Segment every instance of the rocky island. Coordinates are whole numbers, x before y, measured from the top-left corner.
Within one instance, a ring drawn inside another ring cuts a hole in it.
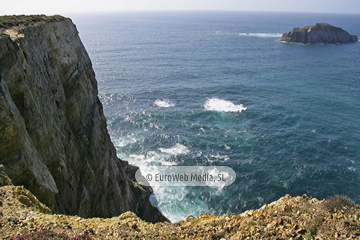
[[[347,32],[341,28],[333,26],[329,24],[325,23],[317,23],[313,26],[308,26],[301,28],[295,28],[288,32],[284,33],[280,39],[280,41],[296,43],[328,43],[332,44],[339,43],[347,43],[359,41],[357,35],[352,35]]]
[[[152,188],[140,186],[135,180],[134,175],[138,168],[118,158],[108,133],[102,105],[98,97],[97,83],[90,59],[78,35],[77,29],[70,19],[59,16],[10,16],[0,17],[0,239],[173,239],[338,239],[360,239],[360,208],[352,200],[342,196],[320,201],[306,196],[292,197],[288,195],[257,210],[250,210],[238,215],[229,215],[217,216],[205,213],[197,217],[190,216],[177,223],[171,223],[149,201],[149,197],[152,192]]]

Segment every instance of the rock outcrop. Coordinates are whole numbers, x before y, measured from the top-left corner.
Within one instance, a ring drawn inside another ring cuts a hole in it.
[[[22,187],[6,186],[0,188],[0,209],[1,213],[0,222],[0,239],[7,239],[126,239],[226,239],[230,240],[247,239],[348,239],[360,239],[360,206],[354,204],[350,199],[340,196],[321,201],[304,196],[298,197],[292,197],[288,195],[276,201],[255,210],[250,210],[238,215],[226,215],[219,216],[203,213],[197,217],[189,216],[184,220],[177,223],[163,222],[154,224],[143,221],[133,213],[127,212],[119,216],[106,219],[96,218],[84,219],[80,217],[51,214],[49,209],[35,198],[29,191]]]
[[[301,28],[295,28],[288,32],[284,33],[280,39],[280,41],[288,42],[301,43],[332,43],[330,44],[339,43],[347,43],[359,41],[357,35],[352,35],[347,32],[341,28],[333,26],[329,24],[325,23],[317,23],[313,26],[308,26]]]
[[[23,185],[54,212],[85,217],[113,217],[130,210],[148,222],[168,221],[149,201],[149,197],[152,192],[152,188],[140,187],[134,183],[132,174],[136,168],[117,158],[116,152],[108,133],[102,105],[98,98],[97,84],[90,59],[78,35],[78,31],[70,19],[59,16],[48,17],[44,16],[0,16],[0,164],[4,165],[4,170],[11,180],[4,178],[3,183],[11,182],[15,185]]]

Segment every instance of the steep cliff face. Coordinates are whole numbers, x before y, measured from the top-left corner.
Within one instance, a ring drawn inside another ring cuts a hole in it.
[[[98,98],[97,84],[90,59],[80,40],[76,27],[70,20],[62,17],[42,17],[28,17],[23,25],[12,24],[11,28],[3,22],[0,28],[0,163],[4,165],[7,173],[14,185],[23,185],[35,194],[38,198],[55,212],[86,217],[109,217],[118,215],[126,211],[133,211],[143,219],[153,222],[167,220],[148,200],[152,188],[140,188],[131,180],[134,167],[117,158],[115,149],[108,134],[102,106]]]
[[[354,42],[358,41],[358,36],[350,34],[346,31],[338,27],[333,26],[329,24],[323,23],[318,23],[313,26],[308,26],[301,28],[295,28],[283,34],[280,41],[290,42],[307,43],[345,43]]]

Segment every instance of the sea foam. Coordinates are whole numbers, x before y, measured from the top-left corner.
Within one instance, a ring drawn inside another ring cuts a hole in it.
[[[164,100],[157,99],[156,101],[155,99],[154,105],[158,106],[159,107],[165,107],[163,108],[171,107],[175,106],[175,104],[171,102],[171,101],[167,99],[162,99]]]
[[[133,144],[137,142],[137,140],[134,134],[129,134],[129,135],[121,137],[114,139],[113,140],[114,145],[117,147],[123,147],[128,145]]]
[[[174,147],[168,148],[159,148],[160,151],[164,153],[166,153],[172,155],[178,155],[182,154],[185,155],[189,153],[190,152],[188,148],[185,146],[179,143],[178,143],[173,146]]]
[[[205,110],[210,111],[230,112],[241,112],[246,110],[247,108],[240,104],[237,105],[229,101],[216,98],[210,98],[212,99],[208,99],[204,105]]]
[[[263,38],[270,37],[280,37],[283,35],[280,33],[239,33],[240,36],[244,36],[259,37],[265,37]]]

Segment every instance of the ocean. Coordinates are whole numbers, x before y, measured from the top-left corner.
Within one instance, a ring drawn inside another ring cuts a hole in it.
[[[303,45],[278,42],[281,34],[293,28],[324,22],[343,28],[352,34],[360,35],[360,15],[250,12],[215,12],[131,12],[70,15],[90,56],[97,77],[100,99],[103,103],[109,132],[117,151],[118,157],[144,169],[154,166],[228,166],[236,172],[236,181],[229,186],[221,187],[173,187],[155,186],[151,201],[173,222],[185,219],[189,215],[196,216],[202,212],[217,214],[238,214],[246,210],[258,208],[287,194],[294,196],[306,194],[311,197],[322,199],[338,194],[347,195],[360,205],[360,59],[360,43]]]

